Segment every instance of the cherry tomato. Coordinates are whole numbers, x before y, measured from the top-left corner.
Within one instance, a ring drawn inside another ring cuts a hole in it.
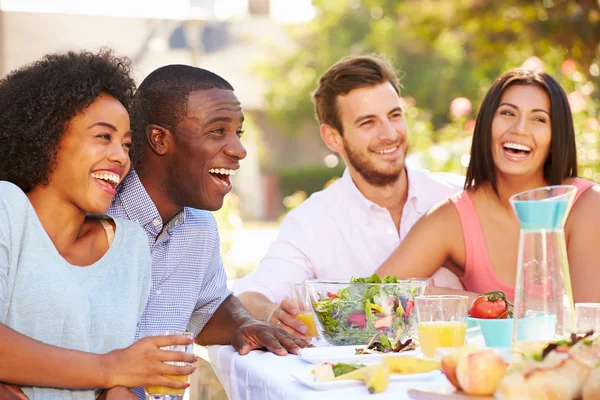
[[[338,298],[337,294],[331,292],[327,292],[327,296],[332,299]]]
[[[495,292],[491,292],[480,295],[473,303],[470,312],[470,316],[474,318],[491,319],[505,319],[513,315],[510,309],[512,305],[508,300],[503,292],[497,291]]]

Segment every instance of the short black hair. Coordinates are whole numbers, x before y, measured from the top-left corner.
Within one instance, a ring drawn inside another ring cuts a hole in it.
[[[564,179],[577,176],[577,162],[575,133],[572,116],[567,96],[557,81],[545,72],[526,69],[514,69],[500,76],[488,91],[482,103],[477,116],[471,149],[471,157],[466,176],[465,189],[476,189],[486,182],[490,182],[494,191],[498,194],[494,161],[492,156],[491,131],[492,122],[504,91],[509,87],[515,85],[534,85],[539,87],[547,93],[550,101],[551,130],[551,139],[550,152],[544,164],[544,178],[549,185],[560,185]]]
[[[161,126],[173,132],[180,119],[187,113],[188,98],[191,92],[214,89],[234,90],[231,84],[217,74],[201,68],[174,64],[161,67],[149,74],[138,87],[132,109],[132,134],[133,138],[132,159],[137,161],[134,165],[139,164],[146,141],[145,136],[145,131],[148,125],[153,124]]]
[[[115,98],[129,111],[135,90],[135,82],[130,76],[130,61],[126,58],[116,58],[109,49],[103,49],[98,53],[69,51],[65,53],[48,54],[38,61],[15,70],[0,80],[0,141],[3,153],[0,159],[0,180],[10,181],[26,192],[41,184],[47,184],[57,158],[59,143],[67,128],[70,120],[94,102],[97,97],[105,93]]]

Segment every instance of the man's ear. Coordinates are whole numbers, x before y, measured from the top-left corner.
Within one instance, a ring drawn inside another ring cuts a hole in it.
[[[146,133],[146,139],[151,150],[156,154],[160,156],[164,156],[167,153],[170,141],[168,140],[171,132],[167,129],[161,126],[153,124],[149,124],[146,128],[145,135]]]
[[[323,140],[329,149],[335,152],[340,153],[343,149],[343,140],[341,135],[338,130],[331,126],[327,124],[320,124],[320,133]]]

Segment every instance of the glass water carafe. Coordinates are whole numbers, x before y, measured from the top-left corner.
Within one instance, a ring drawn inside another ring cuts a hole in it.
[[[574,329],[574,309],[564,230],[565,223],[576,193],[576,187],[567,185],[550,186],[519,193],[510,198],[510,202],[518,218],[520,225],[520,232],[514,306],[514,320],[513,341],[534,340],[552,340],[570,334]]]

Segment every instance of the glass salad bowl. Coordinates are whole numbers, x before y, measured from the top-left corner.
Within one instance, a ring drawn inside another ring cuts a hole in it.
[[[427,286],[427,280],[397,280],[392,277],[386,277],[382,281],[376,276],[368,278],[353,279],[346,281],[309,280],[305,282],[306,288],[310,299],[317,324],[317,329],[320,335],[331,345],[366,345],[377,333],[384,334],[390,339],[403,341],[416,335],[416,314],[414,308],[414,297],[424,294]]]

